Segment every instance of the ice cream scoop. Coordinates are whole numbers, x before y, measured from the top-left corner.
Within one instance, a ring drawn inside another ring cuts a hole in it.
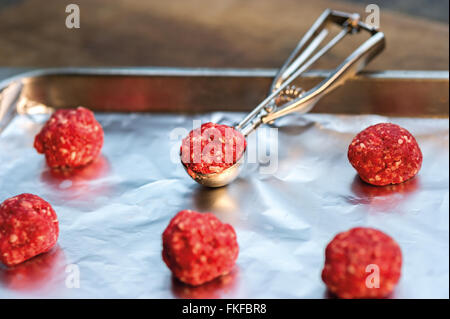
[[[245,138],[262,124],[270,123],[279,118],[293,112],[305,113],[311,110],[320,98],[339,86],[362,69],[379,53],[384,49],[384,34],[374,27],[360,21],[359,15],[335,11],[326,9],[322,14],[299,42],[294,50],[282,66],[273,80],[269,95],[250,112],[243,120],[233,127],[229,127],[230,132],[237,131]],[[199,183],[208,187],[219,187],[231,183],[238,175],[243,161],[246,148],[246,142],[242,153],[234,157],[232,162],[225,165],[216,165],[226,156],[223,152],[215,157],[219,152],[211,151],[214,147],[208,143],[202,143],[207,149],[200,147],[195,155],[199,161],[200,167],[207,167],[207,164],[218,168],[211,170],[205,169],[195,170],[190,162],[186,162],[186,155],[180,152],[181,162],[190,176]],[[329,73],[327,77],[318,84],[307,91],[292,85],[293,82],[346,36],[358,33],[362,30],[367,31],[371,36],[354,51],[335,69]],[[321,46],[321,44],[330,32],[330,28],[335,24],[341,27],[340,32],[333,36],[329,42]],[[234,141],[225,138],[221,145],[222,149],[232,149]],[[207,142],[209,137],[199,137],[190,140],[193,144],[199,141]],[[210,159],[202,162],[203,153]],[[211,144],[215,144],[215,139],[212,139]]]

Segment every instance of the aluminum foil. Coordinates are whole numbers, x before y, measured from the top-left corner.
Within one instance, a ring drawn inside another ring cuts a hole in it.
[[[57,247],[51,251],[13,268],[0,267],[0,297],[117,298],[330,298],[320,276],[323,267],[325,246],[337,233],[356,226],[375,227],[389,234],[400,244],[404,259],[401,278],[392,298],[449,298],[449,119],[391,118],[377,116],[293,115],[276,121],[277,136],[265,136],[278,141],[277,169],[271,174],[260,174],[263,164],[248,163],[237,180],[227,187],[212,189],[202,187],[189,178],[180,164],[171,162],[171,152],[178,147],[179,140],[169,138],[174,128],[181,127],[191,130],[193,120],[235,123],[244,116],[240,113],[215,113],[198,116],[139,114],[104,114],[96,114],[106,133],[103,154],[100,160],[73,175],[64,176],[53,173],[46,167],[44,160],[32,147],[34,136],[42,126],[25,116],[17,116],[0,137],[0,201],[23,192],[35,193],[51,203],[59,216],[60,236]],[[196,288],[188,287],[174,280],[161,258],[161,234],[173,216],[182,209],[214,212],[222,221],[232,224],[237,231],[240,253],[235,269],[231,274]],[[408,129],[416,136],[424,155],[423,167],[415,179],[394,187],[373,187],[361,182],[346,158],[347,147],[354,135],[369,125],[387,121],[394,122]],[[256,140],[249,139],[249,154],[257,145]]]

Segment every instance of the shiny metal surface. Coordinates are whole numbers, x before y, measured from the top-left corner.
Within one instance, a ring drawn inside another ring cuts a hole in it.
[[[201,112],[230,111],[248,112],[266,96],[277,70],[227,69],[146,68],[58,68],[31,71],[0,81],[0,114],[4,114],[11,111],[11,104],[3,102],[8,98],[7,90],[8,86],[22,84],[21,99],[23,107],[42,105],[60,108],[84,105],[97,111],[132,112],[155,112],[192,114]],[[362,114],[377,114],[412,117],[429,116],[449,117],[449,71],[391,71],[361,72],[339,88],[322,98],[313,109],[315,113]],[[314,70],[304,73],[295,85],[301,87],[312,87],[328,76],[331,72]],[[3,119],[0,115],[0,126]]]
[[[0,136],[0,200],[24,192],[36,193],[50,202],[59,216],[61,232],[57,249],[12,269],[0,266],[0,297],[49,297],[188,298],[250,297],[257,298],[328,298],[326,289],[320,278],[324,260],[324,248],[336,233],[360,225],[378,228],[394,237],[401,246],[404,257],[403,273],[393,298],[448,298],[449,284],[449,124],[448,119],[416,118],[389,118],[377,115],[294,114],[276,121],[279,145],[278,168],[273,175],[259,174],[260,165],[247,163],[246,168],[235,182],[223,188],[210,189],[199,186],[186,175],[182,166],[170,161],[172,149],[179,150],[179,141],[169,139],[169,132],[176,127],[191,129],[193,119],[233,124],[245,113],[227,112],[214,112],[201,115],[117,113],[96,113],[105,130],[105,143],[101,160],[72,175],[65,176],[49,172],[43,159],[31,146],[44,118],[40,116],[38,124],[22,114],[17,116]],[[161,257],[161,234],[171,218],[180,210],[188,208],[213,213],[236,228],[240,253],[234,273],[197,288],[186,287],[173,280]],[[416,179],[393,187],[371,187],[361,182],[346,159],[347,146],[357,132],[369,125],[385,121],[392,121],[408,129],[416,136],[424,155],[423,167]],[[80,288],[66,288],[66,282],[71,270],[66,265],[76,265],[80,272]]]
[[[244,161],[245,154],[242,155],[235,164],[219,173],[212,173],[208,174],[196,173],[195,176],[190,175],[185,163],[182,162],[180,153],[180,162],[183,166],[190,177],[198,183],[204,186],[213,188],[217,187],[221,187],[227,185],[232,182],[238,177],[241,170],[243,159]]]

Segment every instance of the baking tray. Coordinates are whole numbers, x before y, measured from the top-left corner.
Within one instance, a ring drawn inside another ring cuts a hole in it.
[[[188,177],[181,165],[170,160],[179,146],[179,137],[169,135],[175,128],[191,130],[193,120],[235,123],[267,95],[275,70],[136,68],[114,69],[57,69],[35,70],[0,82],[0,126],[6,127],[0,134],[0,201],[23,192],[35,193],[51,203],[59,216],[61,232],[57,247],[51,251],[13,268],[0,267],[0,298],[7,298],[115,298],[330,298],[320,278],[326,244],[337,233],[355,226],[369,226],[383,230],[399,242],[404,256],[403,275],[391,298],[449,298],[449,231],[448,72],[388,71],[363,73],[321,100],[310,114],[289,116],[275,122],[277,136],[272,136],[265,126],[249,139],[249,152],[258,145],[258,141],[272,139],[279,142],[276,172],[262,175],[259,170],[264,164],[248,163],[239,179],[227,187],[210,189],[199,186]],[[161,234],[172,216],[181,209],[210,211],[236,228],[241,249],[237,264],[232,274],[196,288],[188,287],[174,280],[161,259]],[[393,187],[372,187],[361,182],[346,159],[347,146],[355,134],[369,125],[389,120],[407,128],[416,136],[424,155],[423,167],[416,179]],[[72,107],[82,104],[94,110],[105,131],[105,143],[100,160],[73,175],[59,175],[51,172],[32,147],[33,139],[48,115],[46,106],[57,108]],[[311,71],[297,85],[309,86],[321,80],[328,71]]]

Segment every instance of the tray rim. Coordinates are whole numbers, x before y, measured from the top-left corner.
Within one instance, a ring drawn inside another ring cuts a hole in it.
[[[46,76],[65,75],[120,76],[162,76],[183,77],[187,76],[196,77],[274,77],[278,69],[258,68],[200,68],[178,67],[74,67],[63,67],[59,68],[41,68],[24,71],[12,76],[6,78],[0,81],[0,92],[11,83],[19,80]],[[449,70],[383,70],[381,71],[363,71],[356,75],[354,79],[388,79],[411,80],[421,79],[426,80],[449,81]],[[312,70],[304,73],[303,77],[324,77],[328,75],[331,70]]]
[[[31,69],[17,68],[18,73],[0,80],[0,104],[4,91],[10,88],[19,95],[23,87],[41,79],[56,77],[79,77],[93,78],[97,77],[126,78],[140,78],[195,79],[239,79],[243,80],[247,79],[270,80],[276,75],[278,69],[248,68],[197,68],[175,67],[64,67],[46,68]],[[422,83],[434,86],[439,90],[444,90],[448,92],[449,72],[441,70],[436,71],[430,70],[387,70],[383,71],[362,71],[348,82],[361,83],[367,87],[367,83],[388,83],[415,83],[415,85]],[[316,79],[325,78],[333,71],[316,69],[306,72],[301,76],[305,79]],[[0,105],[0,115],[3,114],[2,127],[7,125],[17,111],[7,106]],[[444,110],[442,114],[431,114],[429,116],[448,117],[448,95],[438,102],[446,104],[442,106]],[[13,68],[7,68],[10,74]],[[10,98],[14,94],[9,94]],[[0,132],[4,130],[0,128]]]

